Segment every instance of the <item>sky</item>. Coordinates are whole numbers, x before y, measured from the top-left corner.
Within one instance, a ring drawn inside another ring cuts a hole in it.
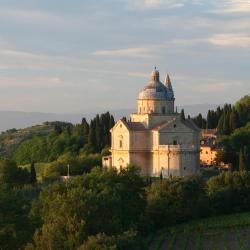
[[[69,0],[0,0],[0,110],[9,110],[66,113],[90,113],[107,110],[135,108],[137,95],[148,82],[149,75],[155,65],[159,70],[163,81],[167,72],[170,76],[175,93],[176,105],[212,104],[233,103],[243,96],[250,93],[250,0],[228,0]]]

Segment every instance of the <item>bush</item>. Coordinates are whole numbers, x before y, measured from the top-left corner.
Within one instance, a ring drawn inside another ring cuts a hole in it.
[[[9,184],[13,186],[18,186],[31,183],[30,182],[30,175],[27,169],[18,168],[15,162],[10,160],[0,160],[0,184]]]
[[[73,156],[70,154],[66,154],[61,156],[60,156],[57,161],[45,164],[44,168],[43,177],[46,179],[50,178],[55,179],[59,177],[60,176],[66,176],[68,173],[68,164],[69,166],[69,174],[72,176],[81,175],[85,173],[89,173],[93,167],[100,166],[101,166],[101,157],[99,154],[84,156],[77,157]]]
[[[29,208],[28,204],[22,195],[18,192],[12,189],[6,185],[0,185],[0,248],[3,249],[13,250],[16,249],[21,249],[24,244],[30,239],[32,232],[31,227],[28,216]]]
[[[133,231],[129,231],[117,236],[108,236],[104,234],[98,234],[94,236],[89,236],[87,240],[79,249],[80,250],[129,250],[127,249],[134,250],[141,250],[145,249],[145,247],[142,242],[137,236],[137,233]]]
[[[210,199],[211,207],[215,213],[219,214],[237,212],[248,211],[250,208],[250,172],[243,172],[223,173],[218,176],[211,178],[207,183],[208,190],[208,194]]]
[[[205,188],[205,184],[200,176],[191,176],[189,177],[176,177],[172,179],[168,179],[153,183],[152,186],[147,188],[147,204],[145,216],[144,220],[150,228],[159,228],[172,225],[178,223],[205,216],[208,212],[208,199],[206,195]]]
[[[42,190],[38,199],[33,203],[32,212],[33,216],[39,220],[44,222],[36,232],[34,239],[36,245],[38,249],[75,249],[81,245],[88,236],[97,234],[102,232],[108,235],[118,235],[132,228],[136,229],[143,210],[145,206],[143,195],[144,182],[138,175],[138,169],[131,167],[118,173],[113,169],[104,171],[99,168],[95,168],[88,174],[65,183],[55,183]]]

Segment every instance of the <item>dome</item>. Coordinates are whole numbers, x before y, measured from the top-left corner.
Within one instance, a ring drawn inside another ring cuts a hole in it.
[[[138,99],[152,99],[165,100],[169,100],[173,99],[173,95],[171,90],[160,81],[160,76],[159,72],[156,68],[151,72],[150,76],[150,80],[146,86],[144,88],[139,94]]]

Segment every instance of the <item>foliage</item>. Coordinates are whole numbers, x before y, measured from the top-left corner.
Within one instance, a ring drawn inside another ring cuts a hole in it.
[[[50,123],[46,123],[47,124],[33,126],[23,129],[11,129],[1,133],[0,136],[0,158],[6,158],[12,157],[15,151],[21,143],[32,138],[36,136],[44,136],[48,135],[52,130],[53,132],[53,125]]]
[[[91,235],[95,235],[102,232],[108,235],[118,235],[131,228],[136,228],[139,219],[144,207],[143,192],[144,183],[138,175],[138,170],[132,166],[118,173],[114,170],[103,171],[98,168],[93,169],[90,173],[66,183],[56,183],[48,187],[43,189],[38,199],[33,204],[32,212],[34,216],[40,218],[43,223],[40,229],[37,230],[34,238],[35,244],[38,249],[74,249],[83,244],[84,239]]]
[[[30,175],[28,171],[26,169],[18,168],[15,162],[10,160],[0,160],[0,184],[9,184],[13,186],[18,186],[31,183],[30,182]]]
[[[243,158],[246,166],[244,168],[248,169],[250,164],[250,158],[248,153],[250,148],[250,122],[245,126],[237,129],[230,135],[221,137],[218,141],[219,144],[223,145],[223,149],[217,156],[217,162],[222,161],[227,163],[229,162],[233,164],[235,170],[239,168],[239,158],[240,152],[242,149],[242,154],[244,154]]]
[[[183,108],[181,111],[181,119],[184,120],[185,120],[185,113]]]
[[[211,207],[216,214],[219,213],[223,214],[224,213],[229,213],[243,211],[248,211],[250,208],[250,172],[243,172],[223,173],[215,177],[213,177],[207,182],[208,194],[210,201]]]
[[[183,246],[181,249],[198,249],[210,248],[212,241],[216,241],[216,246],[220,245],[220,249],[230,248],[228,245],[228,240],[223,237],[225,233],[230,235],[230,243],[234,246],[243,246],[238,249],[246,249],[249,244],[249,240],[247,240],[248,234],[245,234],[246,230],[249,230],[250,222],[250,213],[249,212],[245,213],[238,213],[230,215],[214,216],[209,218],[194,220],[187,223],[179,224],[167,229],[165,229],[153,234],[152,233],[150,248],[155,249],[163,249],[162,243],[164,242],[164,249],[180,249],[179,240],[175,241],[177,237],[183,239],[184,242],[185,237],[188,237],[187,242],[190,242],[191,244]],[[162,235],[160,239],[159,239],[158,235]],[[195,235],[195,245],[193,237]]]
[[[43,178],[57,178],[60,176],[66,176],[68,171],[68,166],[69,168],[69,174],[74,176],[77,175],[82,175],[83,173],[87,173],[91,171],[92,168],[97,166],[101,166],[101,157],[99,154],[87,155],[83,155],[75,157],[68,153],[68,154],[61,155],[56,161],[49,163],[45,164],[44,167],[43,174]]]
[[[31,236],[32,232],[31,227],[28,216],[29,211],[29,207],[22,195],[9,187],[1,184],[0,187],[0,248],[9,250],[14,249],[20,249],[27,241]]]
[[[201,113],[197,116],[192,118],[194,122],[195,122],[197,126],[203,129],[212,129],[217,128],[217,133],[220,135],[230,135],[234,130],[238,128],[243,127],[249,122],[250,122],[250,95],[246,95],[246,96],[242,98],[233,106],[229,104],[225,104],[223,108],[219,106],[216,110],[208,110],[206,119],[202,117]]]
[[[67,123],[60,122],[46,123],[47,126],[53,126],[53,129],[48,134],[38,134],[30,135],[30,137],[22,141],[14,152],[14,158],[20,166],[21,165],[28,164],[33,161],[38,162],[51,162],[56,160],[60,156],[64,154],[69,153],[76,156],[84,152],[87,153],[92,153],[101,152],[102,149],[110,146],[111,141],[110,136],[110,130],[114,125],[114,117],[108,113],[97,115],[92,121],[91,119],[90,126],[84,117],[81,122],[83,123],[74,125]]]
[[[203,129],[206,128],[206,119],[203,118],[201,114],[200,114],[197,116],[192,118],[193,121],[198,127]]]
[[[123,234],[116,236],[108,236],[102,233],[103,234],[98,234],[94,236],[89,236],[87,240],[79,249],[80,250],[128,250],[126,249],[135,250],[142,250],[146,248],[138,238],[136,232],[132,231],[127,231],[129,232],[124,232]]]
[[[157,228],[185,221],[194,218],[203,216],[207,213],[207,209],[208,205],[205,190],[205,184],[202,179],[198,176],[192,176],[188,177],[168,179],[159,182],[155,182],[151,186],[147,188],[147,196],[146,219],[147,223],[151,223],[149,227]]]
[[[34,162],[32,162],[30,166],[30,182],[31,184],[35,184],[37,181],[36,173],[35,166]]]

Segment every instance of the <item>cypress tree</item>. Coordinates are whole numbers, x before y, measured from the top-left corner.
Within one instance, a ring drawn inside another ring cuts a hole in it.
[[[183,108],[181,111],[181,119],[184,120],[185,120],[185,113]]]
[[[81,125],[82,125],[83,132],[83,136],[87,137],[89,133],[89,125],[85,117],[84,119],[83,117],[82,121]]]
[[[230,129],[232,133],[236,128],[240,127],[239,126],[239,117],[237,111],[234,109],[233,109],[230,115]]]
[[[207,129],[211,129],[212,127],[212,117],[210,109],[207,114],[207,120],[206,127]]]
[[[223,128],[224,120],[224,114],[222,114],[220,118],[218,123],[217,130],[218,134],[223,135],[224,133],[224,126]]]
[[[201,114],[199,112],[199,115],[193,118],[192,119],[195,124],[200,128],[202,128],[202,119],[203,119]]]
[[[163,174],[161,169],[160,178],[161,183],[163,179]]]
[[[201,128],[204,129],[205,129],[207,125],[205,124],[207,124],[206,119],[202,118],[202,124]]]
[[[110,116],[109,129],[113,128],[113,127],[115,124],[114,118],[113,115]]]
[[[244,146],[244,155],[247,168],[247,171],[250,171],[250,157],[249,150],[247,146]]]
[[[239,155],[239,171],[246,171],[248,170],[247,165],[246,158],[244,150],[245,152],[245,150],[241,148]]]
[[[229,135],[231,131],[230,130],[230,125],[229,127],[230,119],[230,115],[229,111],[225,111],[223,123],[223,132],[225,135]]]
[[[30,166],[30,182],[33,186],[37,181],[35,166],[34,162],[32,162]]]
[[[95,125],[95,121],[93,120],[91,120],[89,131],[88,142],[93,151],[95,151],[96,153],[97,149],[96,133]]]

